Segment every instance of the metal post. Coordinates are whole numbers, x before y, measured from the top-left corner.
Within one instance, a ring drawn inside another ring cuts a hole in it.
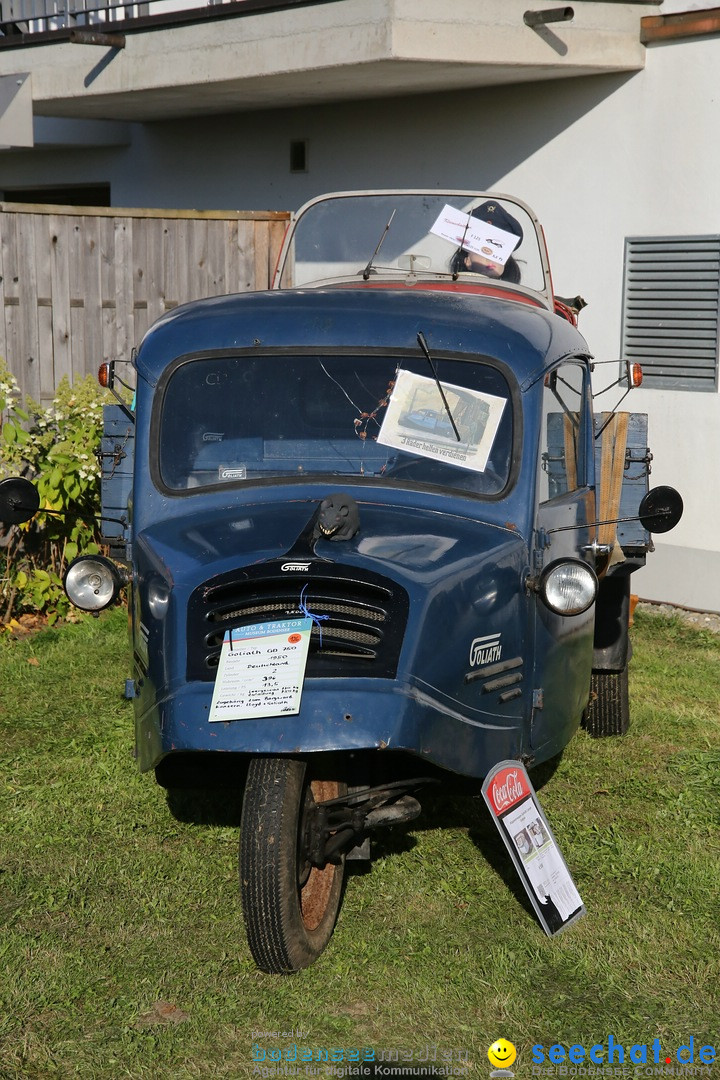
[[[537,11],[526,11],[523,17],[525,25],[532,27],[543,25],[550,23],[571,21],[574,17],[574,11],[572,7],[567,6],[562,8],[549,9],[545,9]]]

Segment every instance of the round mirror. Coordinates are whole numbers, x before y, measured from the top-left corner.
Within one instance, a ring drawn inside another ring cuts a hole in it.
[[[28,480],[21,477],[11,477],[0,482],[0,523],[7,525],[16,525],[21,524],[31,519],[39,509],[40,500],[36,487]]]
[[[676,489],[668,486],[660,486],[647,492],[641,501],[638,515],[641,523],[646,530],[652,533],[666,533],[675,527],[681,519],[683,511],[683,501]]]

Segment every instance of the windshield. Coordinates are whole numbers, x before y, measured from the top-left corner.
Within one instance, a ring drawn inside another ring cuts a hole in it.
[[[338,279],[368,280],[381,275],[413,274],[419,278],[443,276],[450,279],[454,273],[477,280],[478,273],[549,295],[549,284],[544,255],[533,218],[525,206],[506,197],[452,193],[383,192],[374,194],[354,193],[331,195],[309,204],[299,215],[283,258],[279,288],[312,286]],[[492,221],[491,229],[477,230]]]
[[[509,479],[512,458],[513,418],[510,389],[502,373],[490,364],[435,357],[430,360],[419,351],[417,357],[373,355],[247,355],[197,359],[182,362],[171,375],[160,400],[157,449],[161,486],[178,493],[227,484],[244,485],[281,478],[299,480],[319,475],[373,479],[389,483],[430,484],[478,495],[494,495],[503,490]]]

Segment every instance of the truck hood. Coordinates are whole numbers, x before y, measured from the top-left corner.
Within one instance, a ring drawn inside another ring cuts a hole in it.
[[[371,501],[359,502],[360,528],[350,540],[314,539],[311,532],[319,501],[304,499],[219,509],[164,521],[142,531],[136,538],[139,562],[160,575],[170,587],[189,587],[232,570],[273,562],[281,573],[302,573],[305,564],[339,563],[371,569],[380,574],[390,574],[395,580],[406,578],[426,581],[447,575],[467,561],[477,569],[477,562],[489,553],[513,552],[513,563],[527,544],[510,522],[503,526],[455,514]],[[475,515],[483,508],[471,503]]]

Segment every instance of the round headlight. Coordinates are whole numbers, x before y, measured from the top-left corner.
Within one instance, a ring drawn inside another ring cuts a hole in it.
[[[94,612],[104,609],[116,599],[122,585],[120,574],[114,564],[102,556],[80,556],[72,561],[65,575],[63,586],[68,597],[73,604],[82,610]]]
[[[560,615],[577,615],[587,610],[596,599],[598,588],[597,576],[586,563],[574,560],[559,560],[549,565],[543,572],[539,581],[538,590],[545,604],[554,612]]]

